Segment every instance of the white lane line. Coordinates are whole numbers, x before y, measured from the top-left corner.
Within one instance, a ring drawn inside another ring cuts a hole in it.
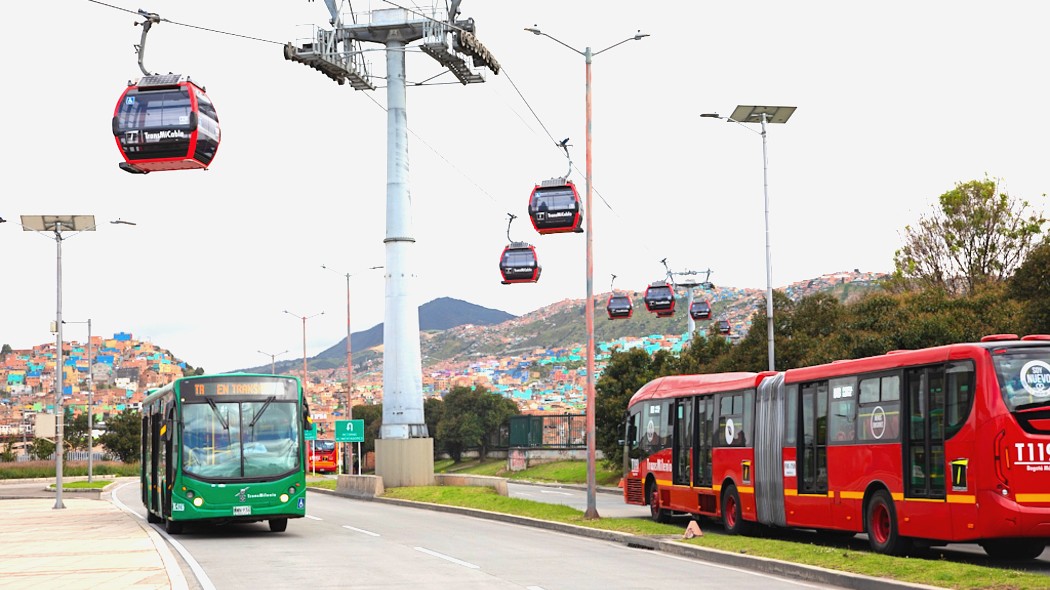
[[[543,587],[539,586],[528,586],[527,585],[526,590],[545,590]]]
[[[306,518],[308,519],[321,521],[322,519],[318,517],[306,514],[305,517]]]
[[[544,490],[540,492],[543,494],[561,495],[566,496],[572,496],[575,494],[565,492],[549,491]]]
[[[376,537],[381,536],[377,533],[376,533],[362,529],[357,528],[347,525],[343,525],[343,529],[344,528],[357,532],[371,536]]]
[[[203,590],[215,590],[215,587],[201,565],[199,564],[183,545],[174,539],[165,531],[146,522],[147,527],[158,535],[162,537],[179,553],[191,570],[196,578],[198,583]],[[130,485],[139,485],[139,482],[128,482],[118,487],[111,495],[111,501],[123,510],[143,520],[145,520],[138,513],[132,510],[119,500],[117,492]]]
[[[480,569],[480,566],[451,557],[422,547],[414,547],[414,549],[423,553],[446,560],[465,567],[473,569]]]

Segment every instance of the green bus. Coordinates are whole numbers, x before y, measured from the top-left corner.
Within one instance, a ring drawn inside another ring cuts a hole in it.
[[[306,496],[304,431],[310,428],[309,412],[299,378],[279,375],[235,373],[184,377],[150,393],[143,402],[142,417],[141,479],[142,497],[150,523],[164,523],[167,533],[179,534],[187,522],[216,524],[267,521],[272,532],[285,532],[289,518],[304,517]]]

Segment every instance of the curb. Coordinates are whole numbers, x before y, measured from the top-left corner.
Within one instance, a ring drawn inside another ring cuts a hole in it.
[[[351,499],[372,501],[407,507],[457,514],[501,522],[533,527],[579,536],[622,544],[632,548],[658,551],[674,555],[791,579],[802,580],[856,590],[944,590],[940,587],[884,579],[776,560],[768,558],[734,553],[692,545],[685,543],[604,530],[475,509],[380,497],[357,497],[338,493],[332,490],[308,487],[308,491]]]

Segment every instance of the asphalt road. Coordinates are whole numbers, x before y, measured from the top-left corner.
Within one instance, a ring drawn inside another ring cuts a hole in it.
[[[508,588],[533,590],[679,587],[685,579],[697,586],[768,590],[833,587],[792,580],[653,551],[629,548],[623,544],[581,537],[553,531],[423,509],[316,493],[308,496],[307,518],[291,521],[285,533],[270,533],[265,523],[211,527],[187,527],[186,533],[172,537],[205,575],[200,588],[246,589],[308,586],[313,590],[326,588],[472,590]],[[123,503],[143,517],[136,482],[120,487],[115,495]]]

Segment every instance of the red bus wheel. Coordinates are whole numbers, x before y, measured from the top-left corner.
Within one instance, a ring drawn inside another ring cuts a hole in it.
[[[879,490],[873,494],[869,502],[866,514],[865,524],[870,546],[875,552],[890,555],[901,555],[907,552],[911,546],[911,540],[899,535],[894,505],[890,494],[885,490]]]
[[[666,523],[670,521],[670,511],[660,507],[660,496],[658,488],[651,480],[648,485],[648,495],[651,517],[653,521],[660,523]]]
[[[746,534],[748,530],[748,523],[742,518],[741,505],[739,494],[735,486],[731,484],[724,490],[722,498],[722,517],[724,529],[727,534]]]

